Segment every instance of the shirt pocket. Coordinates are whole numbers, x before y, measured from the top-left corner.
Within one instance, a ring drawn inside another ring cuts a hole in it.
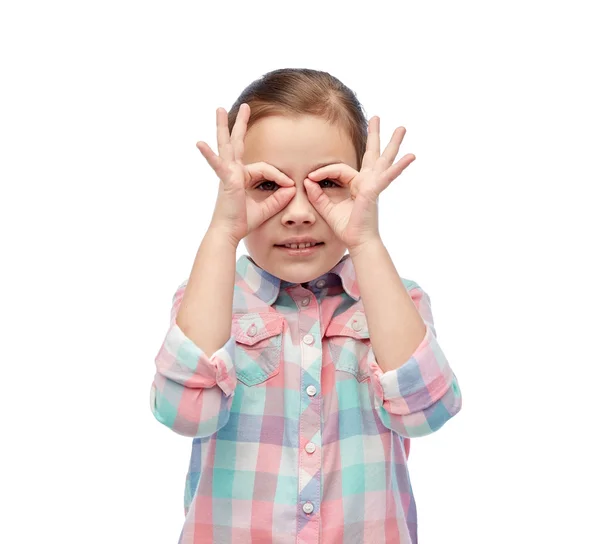
[[[232,333],[236,341],[235,364],[237,379],[248,386],[253,386],[266,381],[279,373],[282,355],[282,342],[284,319],[280,314],[269,312],[257,312],[233,316]]]
[[[370,338],[364,310],[350,309],[332,318],[324,334],[329,355],[336,370],[351,373],[360,383],[370,378],[369,367],[369,359],[372,355]]]

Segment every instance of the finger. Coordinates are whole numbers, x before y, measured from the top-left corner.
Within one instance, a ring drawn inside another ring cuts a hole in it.
[[[296,187],[285,187],[276,191],[263,201],[257,202],[249,197],[247,199],[248,219],[251,230],[255,228],[279,212],[288,204],[295,194]]]
[[[310,180],[311,179],[304,179],[304,184],[310,202],[321,216],[325,219],[329,216],[334,206],[330,198],[325,193],[318,183]]]
[[[375,188],[378,194],[390,185],[390,183],[400,175],[409,164],[413,162],[416,158],[414,154],[407,154],[394,164],[378,178]]]
[[[402,141],[406,132],[405,127],[397,127],[395,130],[390,141],[381,155],[377,168],[378,171],[383,171],[390,167],[394,161],[398,153]]]
[[[319,181],[328,178],[339,180],[343,184],[349,184],[358,173],[354,168],[344,163],[336,163],[338,164],[329,165],[322,167],[308,174],[308,178],[313,181]]]
[[[291,187],[295,186],[295,182],[274,166],[262,161],[256,163],[252,163],[246,166],[251,176],[249,183],[253,183],[264,179],[275,182],[284,187]]]
[[[230,142],[230,135],[228,125],[228,117],[227,112],[224,108],[220,107],[217,110],[216,118],[217,124],[217,143],[219,156],[226,161],[233,161],[234,159],[233,149]]]
[[[219,156],[214,153],[208,144],[202,141],[198,141],[196,146],[200,151],[206,160],[217,175],[221,178],[221,173],[223,161]]]
[[[242,103],[239,108],[235,124],[231,133],[231,140],[235,160],[241,161],[243,157],[244,147],[244,140],[250,115],[250,108],[248,104]]]
[[[368,126],[368,133],[366,145],[366,149],[361,166],[361,170],[374,168],[375,164],[380,156],[380,119],[377,115],[370,119]]]

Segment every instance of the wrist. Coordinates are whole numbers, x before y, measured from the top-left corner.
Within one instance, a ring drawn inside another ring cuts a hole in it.
[[[367,250],[377,247],[383,246],[383,241],[379,235],[377,235],[362,241],[352,246],[348,246],[348,253],[350,253],[350,256],[355,256],[360,254]]]
[[[222,244],[226,244],[232,248],[232,249],[237,250],[238,245],[241,240],[231,230],[221,226],[211,224],[207,230],[205,236],[214,240],[218,243]]]
[[[372,238],[359,243],[351,247],[348,247],[348,252],[351,258],[355,259],[366,252],[370,251],[375,248],[379,248],[384,247],[383,242],[380,236],[376,236]]]

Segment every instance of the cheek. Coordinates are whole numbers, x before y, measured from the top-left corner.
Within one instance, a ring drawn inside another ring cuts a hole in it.
[[[245,239],[245,244],[248,250],[255,253],[257,249],[260,249],[259,238],[257,235],[259,235],[260,231],[259,229],[256,229],[250,233]]]
[[[256,254],[265,253],[269,248],[269,241],[273,238],[270,235],[270,230],[267,223],[264,223],[254,230],[244,239],[245,245],[248,251]]]

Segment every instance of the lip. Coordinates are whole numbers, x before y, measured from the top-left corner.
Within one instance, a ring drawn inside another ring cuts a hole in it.
[[[300,249],[301,248],[294,249],[283,246],[277,245],[275,247],[291,256],[301,257],[308,256],[312,255],[319,251],[324,245],[324,243],[320,243],[320,244],[306,248]]]
[[[283,241],[279,244],[275,244],[278,246],[284,246],[285,244],[289,244],[312,243],[320,243],[321,241],[313,238],[311,237],[292,237]]]

